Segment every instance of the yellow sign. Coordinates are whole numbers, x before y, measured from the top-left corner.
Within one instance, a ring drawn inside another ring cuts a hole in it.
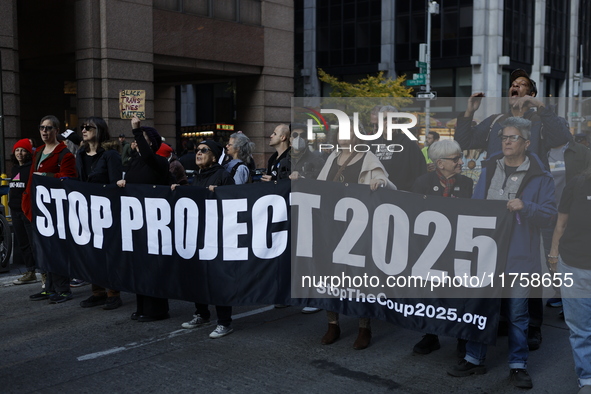
[[[121,119],[130,119],[136,116],[141,120],[145,120],[145,110],[146,90],[120,90],[119,101],[120,111],[120,115]]]

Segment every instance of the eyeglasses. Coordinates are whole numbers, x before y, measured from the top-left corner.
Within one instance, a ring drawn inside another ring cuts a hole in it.
[[[44,130],[51,131],[52,131],[54,127],[55,126],[48,126],[40,125],[39,128],[40,131],[46,131]]]
[[[199,153],[205,154],[210,151],[212,150],[208,148],[200,148],[202,149],[197,149],[196,152],[201,152]]]
[[[454,162],[456,164],[461,160],[463,159],[463,154],[452,158],[442,158],[440,159],[446,160],[450,160]]]
[[[521,139],[526,140],[526,139],[518,135],[513,135],[509,136],[505,135],[501,135],[500,137],[502,142],[506,142],[508,140],[512,142],[516,142],[517,141],[521,138]]]
[[[302,136],[303,139],[305,136],[306,135],[302,132],[292,132],[291,135],[294,139],[300,137],[298,136]]]
[[[89,124],[82,124],[80,127],[81,130],[85,130],[83,129],[89,130],[96,129],[96,127]]]

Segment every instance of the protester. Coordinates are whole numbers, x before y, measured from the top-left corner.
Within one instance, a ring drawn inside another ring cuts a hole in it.
[[[558,206],[565,186],[572,179],[586,170],[591,167],[591,151],[582,145],[571,140],[566,144],[556,148],[552,148],[548,153],[548,159],[551,173],[553,176],[555,187],[555,201]],[[554,226],[542,229],[543,244],[545,254],[549,255],[554,231]],[[560,287],[555,287],[555,295],[546,302],[546,306],[558,308],[562,306],[562,302],[560,294]],[[539,333],[539,340],[541,343],[541,333]],[[532,336],[530,332],[529,336]]]
[[[125,134],[121,133],[120,135],[119,133],[119,139],[121,156],[122,164],[124,168],[127,167],[131,158],[130,151],[131,153],[131,147],[130,143],[126,141],[126,139]]]
[[[208,188],[210,191],[214,191],[216,186],[233,185],[235,184],[233,177],[218,163],[218,161],[223,151],[223,147],[213,140],[205,140],[200,142],[197,148],[196,163],[199,169],[195,176],[193,186]],[[215,305],[218,321],[216,329],[208,335],[212,339],[216,339],[230,334],[234,331],[231,325],[232,306],[223,306]],[[199,303],[195,303],[196,310],[192,320],[182,324],[182,328],[191,329],[203,326],[209,324],[211,315],[207,304]],[[173,185],[172,187],[173,191],[178,185]]]
[[[503,122],[499,137],[503,145],[503,153],[494,156],[484,164],[481,176],[472,198],[507,201],[507,209],[515,214],[505,269],[506,274],[534,273],[541,274],[540,248],[540,228],[547,226],[552,222],[556,214],[556,206],[554,200],[554,185],[552,177],[535,154],[526,151],[530,144],[531,129],[532,121],[518,117],[510,117]],[[529,288],[517,285],[508,289],[501,302],[505,310],[508,323],[510,380],[514,386],[524,388],[533,388],[532,380],[527,371],[528,349],[527,333],[529,320],[528,311]],[[484,365],[487,349],[485,344],[469,341],[466,346],[466,357],[448,371],[451,376],[462,377],[487,372]]]
[[[281,166],[281,162],[289,153],[290,147],[289,143],[290,137],[290,130],[288,125],[284,124],[279,124],[274,130],[270,137],[269,145],[274,148],[275,148],[276,152],[272,154],[268,161],[267,172],[261,179],[263,181],[274,181],[280,179],[288,179],[289,175],[289,168]]]
[[[308,146],[306,126],[302,124],[295,123],[290,125],[290,144],[291,148],[286,158],[282,160],[281,167],[289,167],[290,179],[299,178],[316,179],[325,162],[317,152],[312,152]]]
[[[332,151],[318,176],[318,180],[346,183],[355,183],[369,185],[371,190],[375,190],[379,187],[386,187],[395,191],[396,187],[388,178],[388,174],[381,163],[372,152],[356,152],[353,147],[360,142],[351,128],[350,133],[350,139],[338,140],[339,150]],[[328,329],[320,342],[325,345],[331,344],[340,338],[339,313],[327,311]],[[369,346],[372,336],[370,318],[360,318],[358,335],[353,346],[355,350],[362,350]],[[359,124],[360,131],[364,132],[363,124]],[[353,121],[351,117],[351,127],[353,127]]]
[[[32,164],[30,171],[29,181],[23,194],[22,205],[22,210],[29,221],[32,221],[32,194],[31,189],[32,179],[32,175],[36,175],[57,178],[76,178],[75,157],[67,148],[63,142],[59,142],[57,138],[60,128],[60,122],[55,116],[49,115],[41,119],[41,123],[39,127],[40,132],[40,136],[44,144],[36,149]],[[49,299],[49,303],[60,303],[69,300],[73,297],[69,284],[69,277],[58,274],[48,271],[44,290],[30,296],[31,300],[42,300]],[[43,253],[34,253],[39,263],[43,268],[52,265],[44,260],[51,257]]]
[[[118,151],[120,147],[118,141],[111,141],[108,127],[104,119],[97,117],[88,117],[81,126],[83,143],[76,158],[76,164],[79,180],[83,182],[106,184],[115,184],[122,177],[123,166],[121,157]],[[103,306],[103,310],[112,310],[120,307],[122,303],[119,290],[108,289],[92,283],[92,295],[88,298],[80,302],[80,306],[84,308],[99,306]]]
[[[31,222],[24,214],[22,210],[22,195],[28,183],[31,167],[32,153],[33,153],[31,144],[28,139],[21,139],[14,145],[12,159],[13,164],[11,180],[9,184],[9,204],[12,220],[12,227],[24,261],[26,270],[23,276],[12,282],[17,285],[36,283],[38,280],[35,271],[35,262],[31,246],[33,242]]]
[[[461,174],[463,162],[462,152],[459,145],[456,141],[448,140],[436,141],[429,145],[428,155],[435,168],[434,172],[429,172],[419,177],[415,182],[411,191],[415,193],[420,193],[426,195],[431,195],[456,198],[471,198],[473,189],[473,180]],[[439,336],[427,333],[413,348],[414,352],[420,354],[428,354],[440,348]],[[463,358],[465,355],[465,349],[466,341],[458,338],[457,349],[458,355]]]
[[[125,179],[121,179],[116,182],[119,187],[125,187],[127,183],[134,184],[169,185],[169,166],[167,160],[155,153],[160,147],[162,140],[157,130],[151,127],[141,126],[139,117],[134,116],[131,121],[134,136],[138,151],[137,155],[133,156],[130,162],[128,170],[125,175]],[[131,315],[131,319],[141,322],[148,322],[166,319],[170,318],[169,311],[168,299],[160,298],[137,294],[137,310]]]
[[[591,237],[591,180],[591,169],[587,169],[584,173],[569,181],[563,191],[558,210],[558,219],[553,236],[551,249],[548,258],[551,268],[551,272],[557,273],[564,279],[571,277],[573,281],[567,284],[564,280],[561,288],[564,316],[570,331],[570,340],[578,382],[580,387],[579,394],[591,393],[591,297],[589,291],[591,287],[591,253],[589,247],[589,241]]]
[[[435,166],[430,158],[429,153],[429,149],[432,144],[440,140],[440,136],[438,132],[430,131],[425,138],[425,142],[424,146],[421,150],[425,158],[427,166],[427,170],[428,172],[435,171]]]
[[[574,135],[575,141],[575,142],[579,143],[584,146],[588,149],[591,147],[591,145],[588,138],[586,133],[578,133]]]
[[[169,163],[169,171],[171,175],[172,183],[183,185],[187,185],[188,180],[184,166],[181,164],[172,147],[166,143],[162,143],[159,149],[156,154],[165,158],[166,158]]]
[[[479,109],[484,93],[474,93],[468,100],[468,106],[462,117],[458,116],[454,138],[464,150],[471,149],[486,149],[488,158],[500,151],[502,147],[499,131],[503,121],[509,117],[520,117],[532,121],[530,144],[527,151],[536,154],[543,164],[546,170],[549,170],[548,155],[550,149],[562,146],[570,141],[572,137],[566,120],[558,116],[540,100],[537,99],[537,89],[536,82],[530,78],[528,73],[522,69],[517,69],[511,72],[508,102],[511,111],[503,114],[493,114],[479,124],[474,125],[473,115]],[[543,302],[539,294],[533,294],[529,301],[530,328],[528,332],[531,351],[539,348],[541,341],[541,328],[543,321]]]
[[[232,159],[223,166],[231,175],[237,185],[248,183],[252,181],[250,173],[249,164],[252,160],[252,154],[255,145],[244,133],[233,133],[230,137],[226,148],[228,154]]]
[[[390,106],[382,106],[378,112],[383,114],[383,123],[382,136],[373,144],[375,156],[378,158],[389,175],[389,179],[400,190],[410,191],[416,179],[427,172],[427,168],[425,159],[417,143],[398,129],[393,131],[392,140],[388,141],[384,136],[387,129],[387,119],[388,113],[398,113],[399,111],[396,107]],[[379,122],[378,115],[375,115],[375,119],[372,119],[372,123]],[[397,122],[396,117],[392,121]]]

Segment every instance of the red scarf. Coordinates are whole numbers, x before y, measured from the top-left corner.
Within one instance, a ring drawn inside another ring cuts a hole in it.
[[[441,172],[439,168],[436,169],[436,173],[438,176],[439,180],[442,185],[444,185],[443,197],[451,197],[456,180],[455,176],[453,176],[449,178],[445,177]]]

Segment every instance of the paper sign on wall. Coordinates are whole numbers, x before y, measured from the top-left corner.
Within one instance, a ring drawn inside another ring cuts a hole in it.
[[[145,104],[146,90],[120,90],[119,101],[120,111],[120,115],[121,119],[130,119],[136,116],[141,120],[145,120]]]

